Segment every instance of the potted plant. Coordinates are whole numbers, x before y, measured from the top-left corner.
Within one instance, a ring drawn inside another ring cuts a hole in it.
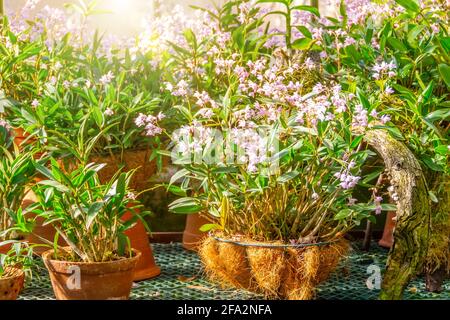
[[[0,200],[2,204],[0,208],[0,241],[24,239],[25,234],[20,229],[15,228],[15,224],[23,217],[22,212],[22,201],[26,194],[26,186],[32,181],[35,174],[35,170],[33,164],[33,151],[20,151],[16,145],[12,145],[12,151],[9,143],[0,145]],[[0,247],[0,253],[5,253],[9,251],[10,247],[10,243],[6,243]],[[0,126],[0,131],[3,130],[4,127]],[[6,146],[9,146],[9,150]]]
[[[117,170],[135,170],[130,186],[139,192],[151,188],[150,178],[163,164],[163,158],[156,152],[164,142],[158,137],[165,104],[160,97],[159,80],[163,62],[157,62],[153,53],[135,43],[117,43],[118,47],[110,48],[109,43],[97,34],[83,34],[83,26],[58,30],[52,25],[48,25],[43,12],[33,19],[34,23],[44,26],[45,32],[37,36],[32,26],[22,24],[21,19],[4,20],[1,41],[10,41],[13,47],[5,48],[5,55],[0,56],[0,64],[5,76],[0,86],[8,104],[4,106],[7,117],[15,127],[24,129],[17,131],[16,139],[32,141],[40,146],[41,150],[63,162],[66,170],[92,162],[105,163],[105,168],[98,173],[103,184],[110,180]],[[151,277],[158,273],[153,261],[149,244],[141,241],[142,247],[138,247],[146,258],[147,269],[144,273]],[[82,20],[92,13],[94,4],[85,7],[81,6],[75,11],[83,14]],[[138,232],[131,239],[146,239],[145,228],[133,228],[129,233]],[[50,235],[52,225],[42,226],[37,217],[35,233],[41,230]],[[18,48],[27,54],[16,58],[14,51]],[[22,83],[32,83],[34,89],[23,89]],[[28,65],[30,60],[38,61],[32,66]],[[10,68],[13,63],[16,69]]]
[[[15,138],[11,134],[11,126],[0,126],[0,135],[6,139],[0,138],[0,141],[4,141],[3,146],[0,152],[0,166],[1,176],[0,181],[1,185],[0,189],[0,193],[3,204],[1,217],[0,240],[16,239],[21,239],[27,241],[31,244],[43,244],[43,238],[47,240],[52,240],[55,232],[51,225],[43,226],[41,220],[33,216],[31,212],[33,206],[36,202],[36,198],[30,187],[37,179],[33,163],[36,154],[35,150],[24,149],[15,144]],[[44,248],[40,246],[36,246],[33,253],[40,253]],[[6,252],[10,248],[6,245],[0,248],[0,252]],[[16,226],[19,223],[21,227]]]
[[[186,84],[180,108],[188,124],[174,131],[172,155],[174,163],[182,167],[171,179],[172,184],[177,183],[186,196],[173,202],[169,208],[172,212],[188,214],[206,212],[217,220],[203,226],[202,231],[212,231],[199,250],[207,275],[225,285],[257,291],[271,298],[308,299],[313,298],[315,286],[328,277],[348,248],[348,242],[344,238],[345,233],[364,219],[374,219],[373,211],[392,209],[391,205],[381,204],[377,197],[364,204],[353,198],[353,190],[362,181],[361,166],[376,153],[367,149],[362,139],[364,131],[380,120],[360,108],[363,98],[354,87],[344,91],[339,84],[328,78],[306,53],[276,47],[271,60],[266,58],[267,49],[262,49],[257,56],[252,48],[264,48],[267,37],[258,37],[252,28],[261,22],[253,10],[247,11],[247,18],[254,23],[248,26],[239,24],[240,15],[236,14],[232,4],[227,4],[216,17],[210,17],[212,27],[223,26],[222,32],[230,32],[229,42],[216,51],[207,74],[197,74],[191,83]],[[194,49],[195,35],[185,31],[186,41]],[[239,32],[247,35],[238,43],[234,43],[234,35]],[[186,61],[191,53],[185,49],[178,52]],[[220,35],[212,35],[211,47]],[[181,58],[179,68],[187,72]],[[222,17],[229,23],[225,25],[218,17]]]
[[[5,253],[0,253],[0,300],[16,300],[18,296],[23,288],[26,278],[30,278],[32,273],[32,269],[35,263],[33,257],[33,248],[26,243],[11,240],[0,243],[0,246],[10,247],[9,251]]]
[[[174,201],[169,208],[174,212],[185,213],[207,210],[219,222],[205,225],[203,229],[213,231],[212,235],[205,240],[199,251],[207,273],[214,280],[226,285],[253,290],[274,298],[308,299],[314,296],[314,287],[328,276],[348,249],[348,244],[343,237],[347,231],[366,218],[370,218],[377,205],[356,203],[352,196],[352,192],[358,181],[360,167],[371,153],[367,150],[350,147],[355,141],[352,137],[347,142],[342,132],[332,129],[340,125],[334,121],[320,134],[313,129],[308,133],[305,127],[300,128],[295,122],[281,130],[281,120],[270,129],[268,136],[281,136],[279,150],[252,168],[253,163],[223,165],[222,159],[216,163],[185,164],[178,177],[198,180],[204,191],[198,190],[190,196]],[[242,151],[241,155],[250,159],[254,154],[240,143],[233,143],[230,149],[237,148]],[[218,150],[216,145],[206,145],[203,150],[207,153],[214,149]],[[269,167],[279,162],[279,167],[270,172]],[[251,143],[261,145],[257,135]],[[190,128],[191,133],[205,128]],[[192,145],[200,143],[193,138]],[[337,141],[330,144],[321,141]],[[249,134],[246,128],[242,135]],[[273,146],[268,145],[266,151]]]
[[[39,143],[45,151],[52,152],[55,157],[73,157],[67,148],[71,147],[65,139],[76,144],[80,130],[87,140],[102,132],[90,154],[92,162],[106,163],[107,167],[99,174],[102,181],[108,181],[120,167],[129,170],[138,168],[131,185],[136,190],[147,189],[149,173],[156,173],[156,167],[161,167],[163,158],[154,151],[161,145],[158,123],[163,119],[164,104],[160,94],[159,81],[164,64],[160,56],[136,42],[123,43],[117,42],[112,46],[97,33],[85,34],[87,16],[95,13],[95,3],[84,6],[73,5],[80,16],[81,25],[70,28],[60,28],[53,24],[48,25],[45,16],[50,12],[43,10],[34,17],[29,17],[25,9],[9,21],[7,17],[2,17],[1,41],[5,44],[5,51],[0,60],[2,72],[1,94],[5,113],[15,129],[17,142],[21,144],[25,140]],[[38,34],[32,25],[41,25],[44,32]],[[81,125],[85,120],[88,124],[83,132]],[[33,24],[22,23],[28,19],[33,20]],[[60,11],[61,17],[65,15],[66,11]],[[17,56],[16,51],[25,53]]]
[[[78,168],[67,174],[63,171],[56,160],[51,159],[51,169],[36,163],[37,170],[49,179],[39,182],[35,189],[40,201],[41,208],[34,212],[53,224],[58,233],[67,243],[68,247],[60,247],[55,244],[54,248],[44,253],[42,257],[49,272],[56,299],[128,299],[132,284],[135,267],[141,255],[139,251],[132,249],[125,233],[148,213],[140,210],[141,206],[136,203],[134,193],[128,188],[133,171],[126,173],[117,173],[108,183],[102,184],[99,180],[98,173],[105,165],[92,163]],[[125,215],[130,215],[125,219]]]

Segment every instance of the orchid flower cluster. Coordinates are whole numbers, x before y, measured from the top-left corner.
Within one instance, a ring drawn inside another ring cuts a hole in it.
[[[365,131],[381,128],[408,142],[426,168],[436,172],[448,172],[448,143],[445,124],[448,117],[448,92],[450,68],[448,37],[448,1],[440,0],[407,1],[329,0],[338,13],[335,18],[322,16],[317,8],[284,0],[263,1],[249,0],[229,1],[220,7],[198,8],[190,16],[178,5],[167,14],[149,18],[137,39],[125,39],[112,35],[102,37],[85,27],[90,15],[76,16],[67,11],[45,7],[34,18],[30,15],[40,0],[29,0],[21,12],[3,19],[0,40],[5,52],[0,58],[0,68],[3,72],[0,90],[8,101],[6,116],[1,115],[2,127],[20,126],[40,138],[40,142],[62,147],[61,135],[75,141],[81,132],[96,139],[95,151],[163,145],[166,132],[172,137],[173,157],[182,168],[173,178],[172,184],[179,180],[191,196],[180,200],[170,208],[175,212],[207,210],[214,216],[231,218],[216,227],[241,232],[258,220],[262,223],[255,237],[268,238],[282,234],[281,240],[330,239],[340,234],[374,212],[387,208],[378,194],[367,207],[352,196],[356,188],[367,187],[377,174],[365,176],[362,166],[376,156],[362,143]],[[261,220],[261,212],[270,216],[276,211],[279,225],[290,225],[290,230],[267,230],[262,224],[273,227],[273,221]]]
[[[243,138],[232,148],[245,151],[244,162],[227,163],[223,161],[211,162],[185,162],[182,171],[174,176],[186,187],[191,179],[200,180],[201,189],[191,189],[196,198],[188,197],[172,206],[173,211],[206,210],[228,221],[215,227],[235,232],[249,232],[238,220],[253,225],[262,219],[257,212],[265,212],[264,205],[281,214],[288,207],[278,208],[271,201],[284,202],[272,194],[286,192],[301,203],[315,203],[335,212],[334,218],[348,227],[372,211],[392,210],[392,205],[383,203],[381,195],[375,195],[370,205],[359,203],[352,195],[353,189],[376,178],[376,172],[364,177],[360,167],[375,154],[365,149],[362,139],[364,131],[386,127],[394,136],[403,138],[397,127],[398,116],[387,106],[398,104],[396,92],[408,93],[407,89],[398,85],[398,79],[410,70],[394,50],[405,52],[405,45],[392,37],[392,30],[400,24],[398,17],[412,15],[414,10],[426,12],[430,19],[430,27],[416,27],[407,38],[408,45],[417,46],[411,34],[434,37],[445,18],[442,11],[449,5],[443,1],[421,1],[418,6],[403,7],[393,1],[379,2],[356,0],[341,2],[337,20],[321,17],[311,8],[295,9],[289,1],[273,2],[277,9],[288,9],[292,26],[281,26],[261,32],[267,20],[257,18],[256,27],[244,33],[246,26],[238,25],[246,20],[241,9],[246,7],[244,0],[232,10],[217,9],[207,20],[215,22],[230,34],[226,47],[216,45],[213,34],[206,43],[205,38],[186,37],[182,48],[173,47],[179,58],[173,67],[175,77],[164,86],[177,102],[182,113],[193,125],[183,127],[187,134],[201,128],[202,133],[220,130],[219,138],[225,132],[243,130],[238,134]],[[249,139],[246,131],[264,126],[277,136],[278,150],[270,150],[275,145],[263,146],[255,140]],[[305,145],[317,158],[320,168],[314,167],[315,156],[310,156],[308,164],[300,170],[290,167],[287,155],[292,156],[298,161],[303,158],[295,152],[300,149],[306,155]],[[213,138],[202,135],[198,142],[193,134],[190,140],[197,153],[204,154],[216,149]],[[312,183],[307,179],[309,170],[329,178]],[[296,198],[300,180],[309,192],[303,190],[307,198]],[[322,230],[319,234],[303,230],[302,237],[326,237]],[[220,17],[227,15],[228,21],[240,21],[235,25],[222,26]],[[186,143],[182,148],[184,159],[192,146]],[[265,170],[276,158],[278,170]],[[328,160],[321,152],[331,149],[334,156]],[[254,6],[255,12],[263,12],[260,3]],[[338,149],[347,142],[349,147],[346,151]],[[334,194],[333,205],[327,199],[330,194]],[[200,61],[201,68],[193,68],[196,60]],[[264,238],[268,234],[263,232],[254,235]],[[422,83],[422,89],[433,90]],[[174,144],[180,136],[173,136]],[[289,145],[290,138],[297,142]],[[399,201],[396,194],[391,200]],[[447,153],[448,148],[438,152]],[[245,34],[243,39],[238,34]]]
[[[45,35],[45,44],[50,52],[57,41],[59,43],[66,34],[72,34],[76,41],[82,40],[87,34],[87,27],[85,23],[80,23],[80,20],[75,15],[71,15],[66,11],[46,5],[38,10],[37,7],[42,0],[27,0],[25,4],[19,12],[9,14],[10,17],[11,31],[19,35],[20,40],[27,40],[34,41]],[[30,26],[28,21],[34,21]]]
[[[115,35],[102,36],[86,27],[90,17],[91,3],[84,6],[87,11],[82,15],[66,10],[45,6],[39,9],[39,0],[29,0],[19,12],[3,18],[1,22],[0,40],[6,49],[0,57],[0,67],[2,71],[1,89],[4,93],[7,107],[1,117],[12,127],[22,127],[27,133],[36,137],[39,144],[46,146],[53,145],[63,149],[68,144],[62,136],[76,142],[82,126],[92,128],[82,132],[86,139],[96,138],[97,142],[93,152],[104,152],[112,146],[116,149],[140,148],[151,145],[157,145],[163,129],[150,119],[157,117],[159,122],[164,118],[160,95],[160,74],[159,63],[154,64],[158,67],[147,70],[152,57],[143,53],[137,57],[136,44],[135,40],[123,41]],[[144,114],[146,114],[145,125],[137,125]],[[56,148],[56,152],[65,152]],[[100,133],[101,138],[95,137]]]
[[[275,231],[270,229],[284,224],[289,227],[278,234],[279,240],[314,241],[334,238],[369,216],[371,210],[353,201],[352,193],[362,179],[361,168],[368,158],[375,155],[363,146],[360,135],[373,124],[382,121],[375,109],[367,109],[360,94],[346,90],[337,82],[323,76],[323,66],[317,57],[299,52],[295,54],[289,53],[283,45],[265,46],[271,37],[261,37],[259,27],[249,31],[244,39],[237,40],[236,30],[241,27],[237,24],[226,30],[230,35],[225,46],[218,46],[214,35],[207,44],[202,37],[197,38],[185,32],[185,44],[181,49],[177,44],[173,48],[180,57],[171,67],[175,76],[164,84],[164,89],[174,100],[180,113],[189,122],[172,134],[172,160],[183,168],[173,176],[172,183],[180,182],[191,196],[175,201],[170,208],[173,212],[191,212],[206,210],[212,215],[221,218],[222,223],[210,226],[231,233],[250,233],[254,238],[273,239]],[[234,11],[220,10],[214,15],[229,14],[228,19],[243,20],[240,5]],[[256,55],[238,44],[253,40],[259,50]],[[192,68],[201,46],[206,55],[201,58],[203,68]],[[278,221],[273,224],[266,220],[266,215]],[[278,213],[275,219],[267,210],[273,210]],[[255,230],[249,231],[247,225],[256,225]],[[207,21],[214,21],[215,17],[209,17]]]

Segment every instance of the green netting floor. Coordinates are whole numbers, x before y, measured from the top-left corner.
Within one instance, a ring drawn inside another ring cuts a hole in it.
[[[169,300],[184,299],[261,299],[262,297],[245,291],[237,290],[224,290],[206,280],[203,275],[201,264],[196,254],[183,249],[180,243],[171,244],[153,244],[153,249],[157,263],[163,271],[159,277],[134,284],[131,295],[131,299],[165,299]],[[379,266],[382,270],[387,256],[387,250],[381,248],[374,244],[369,252],[362,252],[359,248],[359,244],[353,243],[353,249],[350,255],[327,281],[319,286],[317,294],[318,299],[348,300],[377,299],[379,289],[370,290],[365,283],[370,275],[367,270],[370,265]],[[55,299],[46,270],[42,269],[40,276],[34,278],[22,293],[19,299],[31,300],[38,299]],[[446,281],[443,292],[439,294],[429,293],[425,291],[423,278],[418,278],[410,284],[405,294],[405,299],[439,299],[450,300],[450,281]]]

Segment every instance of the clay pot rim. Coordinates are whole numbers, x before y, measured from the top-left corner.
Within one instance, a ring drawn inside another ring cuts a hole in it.
[[[133,248],[132,251],[134,252],[134,256],[130,257],[121,257],[121,259],[109,261],[101,262],[76,262],[61,260],[53,259],[49,258],[50,255],[54,253],[54,249],[51,249],[46,251],[42,253],[42,258],[45,264],[45,262],[47,262],[56,263],[60,265],[67,265],[90,266],[104,266],[108,265],[121,264],[125,261],[139,260],[142,254],[140,251]]]
[[[9,276],[1,276],[0,278],[0,282],[9,281],[23,277],[25,273],[24,272],[21,268],[15,267],[7,267],[6,270],[11,271],[12,269],[13,274]]]

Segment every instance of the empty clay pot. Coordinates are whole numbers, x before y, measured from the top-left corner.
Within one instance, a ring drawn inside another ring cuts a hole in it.
[[[9,268],[6,270],[9,276],[0,277],[0,300],[16,300],[23,287],[24,283],[25,276],[23,270],[16,268]]]
[[[160,268],[156,265],[147,233],[144,225],[139,219],[135,226],[125,232],[129,239],[132,248],[137,250],[141,252],[141,256],[138,261],[135,270],[133,280],[135,281],[139,281],[152,278],[158,276],[161,272]],[[124,220],[130,219],[132,216],[130,211],[123,216]]]
[[[199,214],[188,214],[186,220],[186,224],[185,229],[183,233],[183,247],[188,250],[197,251],[198,247],[201,242],[208,234],[199,230],[203,225],[211,222],[203,216]]]
[[[127,300],[130,294],[133,281],[134,269],[141,256],[140,251],[134,250],[135,254],[132,258],[125,258],[118,260],[107,262],[92,263],[61,261],[53,259],[54,250],[48,250],[42,254],[43,260],[49,272],[54,293],[57,300]]]

